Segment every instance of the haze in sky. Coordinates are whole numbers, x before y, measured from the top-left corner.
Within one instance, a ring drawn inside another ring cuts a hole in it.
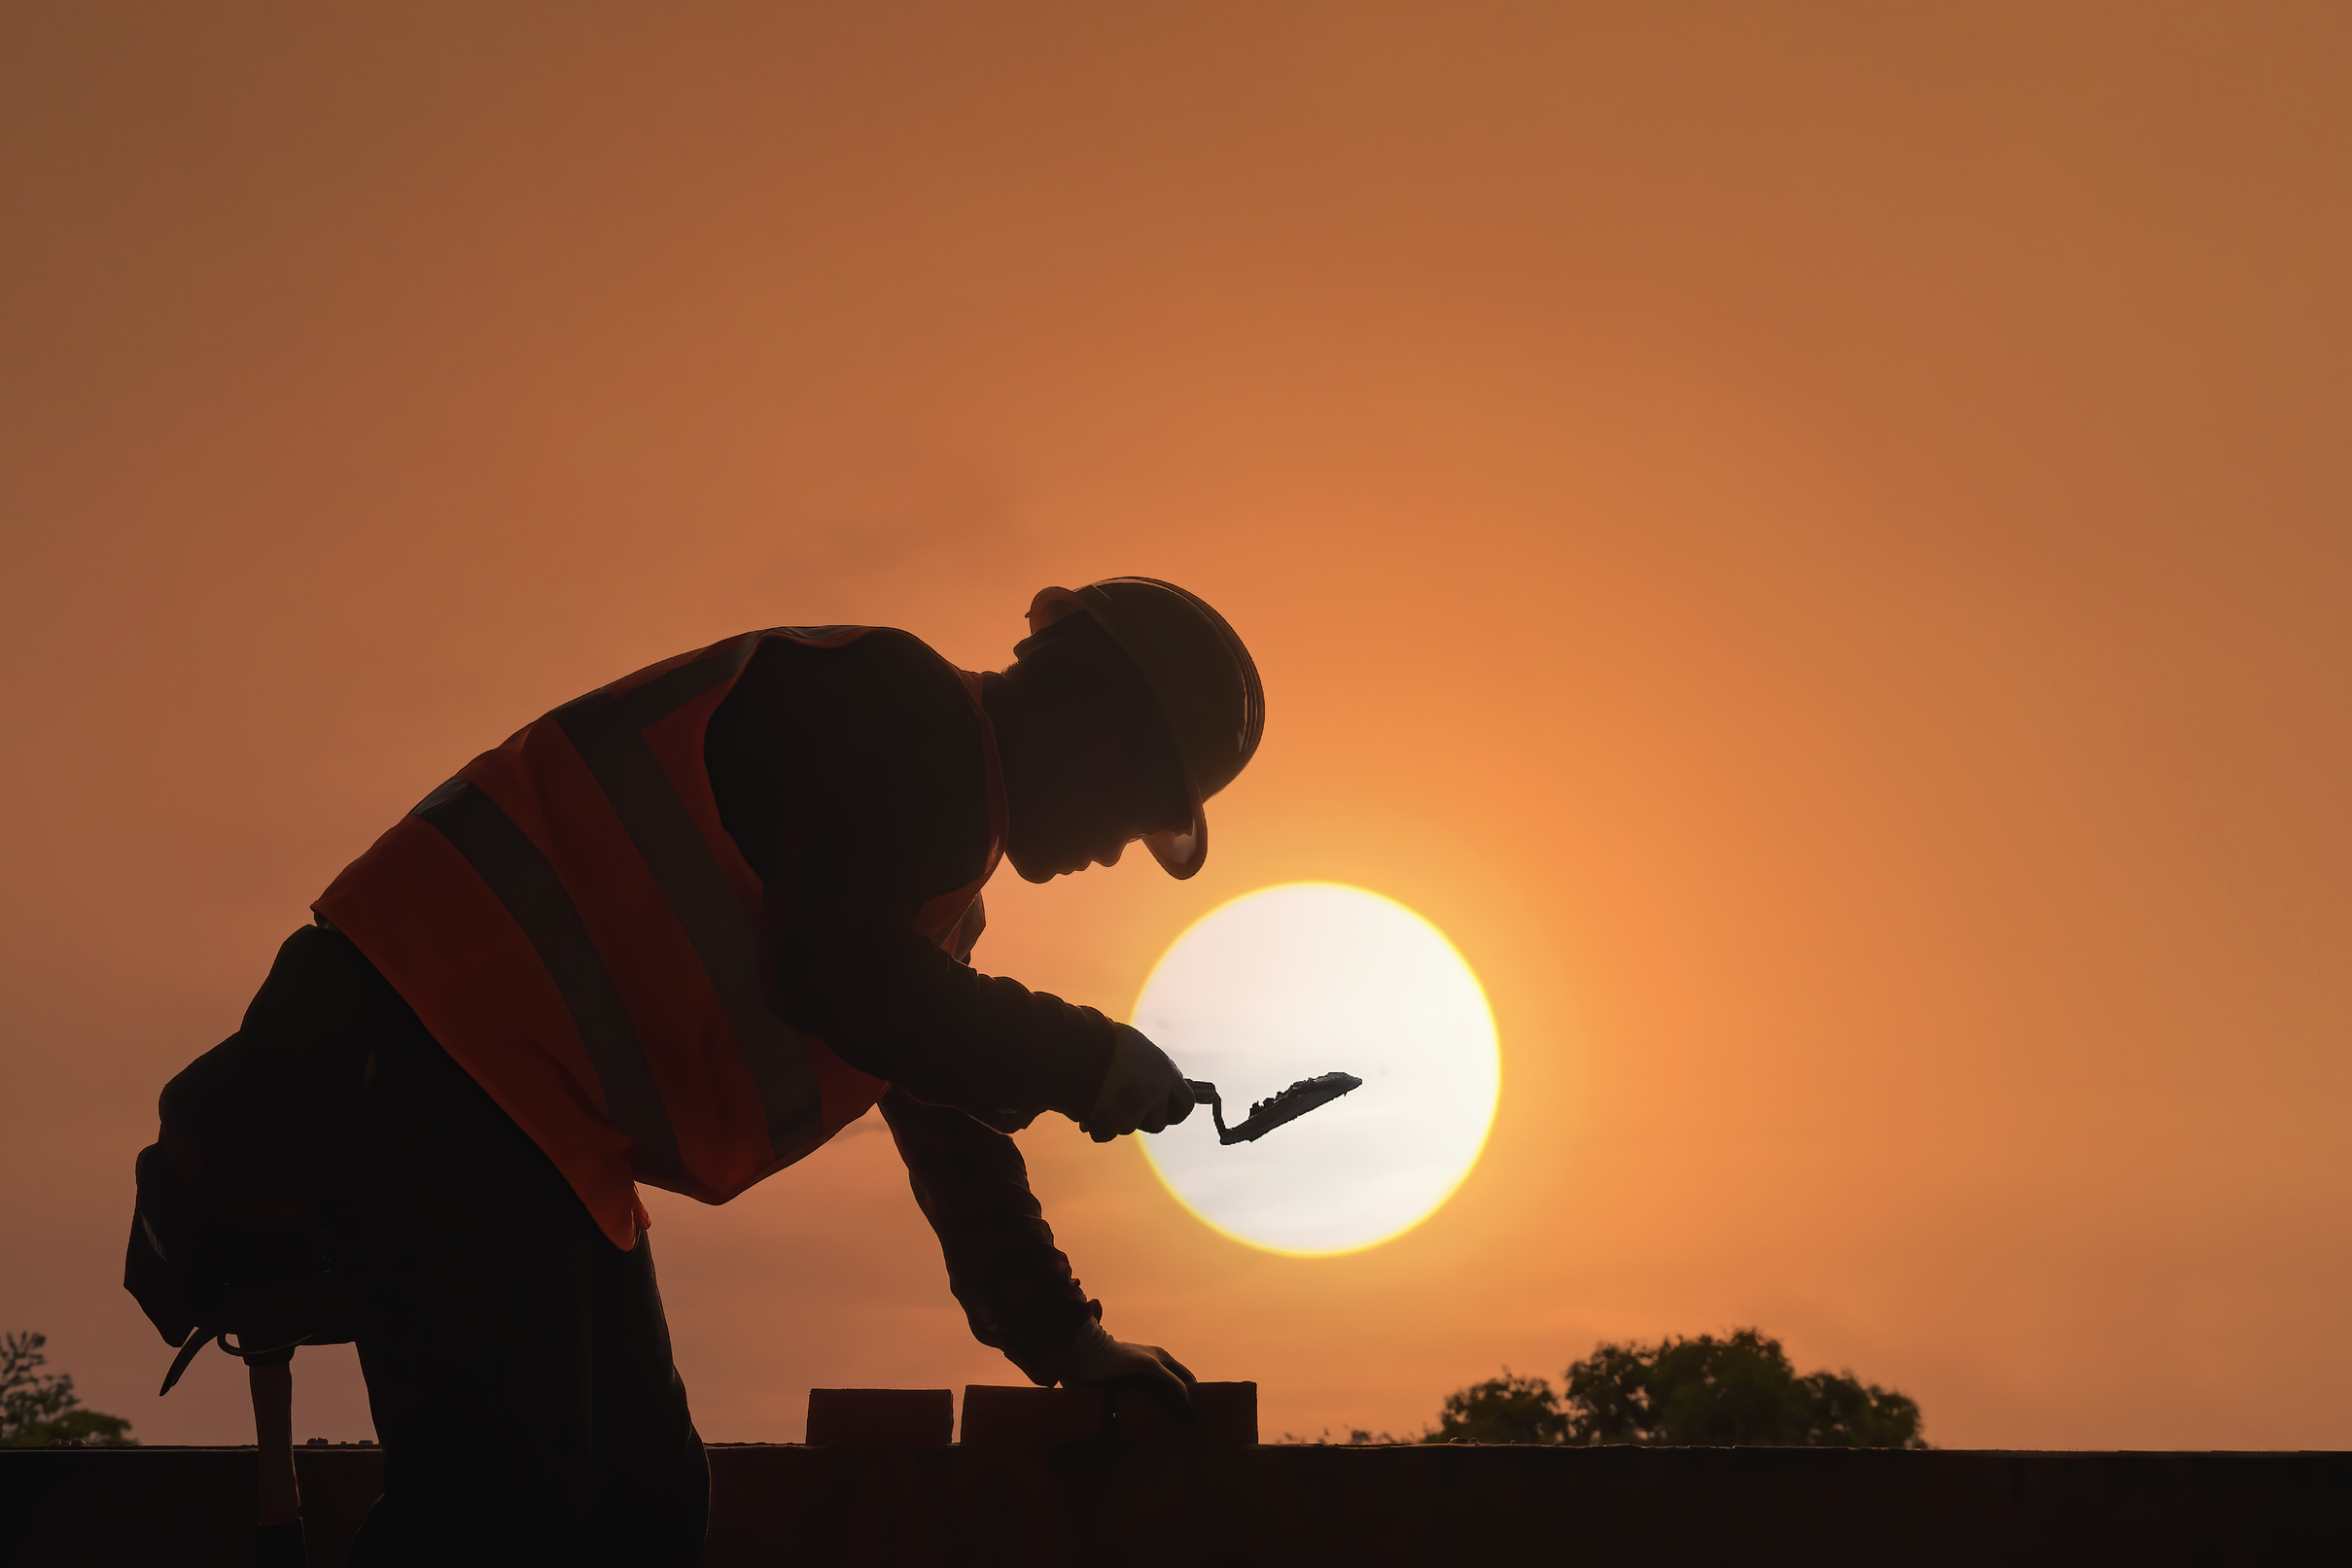
[[[243,1379],[216,1353],[158,1402],[167,1350],[119,1285],[136,1153],[166,1077],[231,1030],[276,947],[338,870],[459,764],[556,704],[648,663],[755,626],[868,622],[908,628],[968,669],[1001,667],[1036,588],[1140,572],[1197,590],[1249,640],[1269,697],[1263,749],[1214,807],[1214,851],[1198,880],[1170,882],[1142,855],[1046,889],[999,880],[978,965],[1119,1013],[1179,933],[1231,898],[1291,882],[1367,888],[1432,923],[1479,980],[1499,1038],[1501,1098],[1482,1156],[1439,1210],[1384,1246],[1304,1258],[1240,1243],[1188,1212],[1131,1143],[1101,1149],[1053,1117],[1022,1135],[1048,1216],[1113,1333],[1168,1346],[1205,1377],[1258,1379],[1267,1433],[1416,1428],[1473,1378],[1558,1371],[1600,1341],[1763,1325],[1802,1367],[1847,1368],[1916,1397],[1948,1446],[2352,1446],[2352,11],[2333,4],[1187,4],[403,7],[261,11],[14,6],[0,13],[0,815],[9,823],[0,948],[0,1327],[42,1330],[85,1399],[157,1443],[244,1439]],[[810,1386],[958,1386],[1018,1376],[969,1338],[888,1139],[869,1123],[722,1209],[649,1195],[679,1361],[707,1437],[791,1440]],[[369,1434],[354,1358],[342,1347],[298,1361],[297,1437]]]

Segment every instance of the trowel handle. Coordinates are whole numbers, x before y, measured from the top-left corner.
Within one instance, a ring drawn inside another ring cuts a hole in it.
[[[1196,1104],[1208,1104],[1221,1143],[1230,1141],[1221,1111],[1221,1098],[1215,1085],[1205,1081],[1186,1080],[1186,1086],[1193,1098]]]

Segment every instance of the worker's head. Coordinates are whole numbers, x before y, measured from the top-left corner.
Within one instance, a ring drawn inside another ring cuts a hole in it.
[[[1170,874],[1183,879],[1198,870],[1207,853],[1204,802],[1237,776],[1256,749],[1263,725],[1263,698],[1255,667],[1237,636],[1213,610],[1182,590],[1151,578],[1108,578],[1074,591],[1051,587],[1036,595],[1030,611],[1031,637],[1021,643],[990,708],[996,718],[1011,817],[1009,855],[1021,876],[1034,882],[1117,860],[1128,844],[1141,838]]]

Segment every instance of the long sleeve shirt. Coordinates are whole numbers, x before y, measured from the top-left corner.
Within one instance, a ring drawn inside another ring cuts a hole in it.
[[[980,720],[957,673],[911,635],[883,629],[832,649],[773,641],[763,646],[709,721],[704,755],[721,821],[764,885],[763,956],[769,1002],[792,1026],[821,1037],[851,1065],[894,1085],[880,1106],[908,1169],[916,1200],[939,1237],[952,1289],[979,1341],[1002,1350],[1034,1379],[1050,1381],[1054,1356],[1100,1308],[1083,1294],[1028,1187],[1024,1161],[1008,1134],[1047,1109],[1077,1117],[1091,1105],[1106,1070],[1116,1028],[1100,1013],[974,970],[966,960],[980,922],[968,921],[954,954],[924,939],[911,923],[923,903],[975,880],[987,860],[989,818]]]

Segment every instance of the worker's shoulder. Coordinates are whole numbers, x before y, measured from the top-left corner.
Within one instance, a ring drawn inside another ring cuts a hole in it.
[[[953,677],[956,669],[946,658],[911,632],[890,627],[873,627],[864,629],[860,636],[833,648],[821,650],[845,656],[850,661],[904,670],[911,674]]]
[[[821,635],[841,630],[790,628],[763,641],[753,662],[778,671],[790,669],[804,679],[872,687],[876,695],[892,689],[910,697],[953,695],[960,704],[965,701],[961,676],[953,664],[914,634],[892,627],[865,628],[854,639],[825,645],[798,640],[814,631]]]
[[[802,722],[823,722],[825,714],[860,720],[861,727],[893,717],[959,731],[974,723],[968,692],[956,666],[914,635],[895,628],[871,628],[845,642],[825,644],[803,640],[834,633],[834,628],[784,628],[761,642],[717,719],[750,719],[755,711],[775,719],[793,714]]]

